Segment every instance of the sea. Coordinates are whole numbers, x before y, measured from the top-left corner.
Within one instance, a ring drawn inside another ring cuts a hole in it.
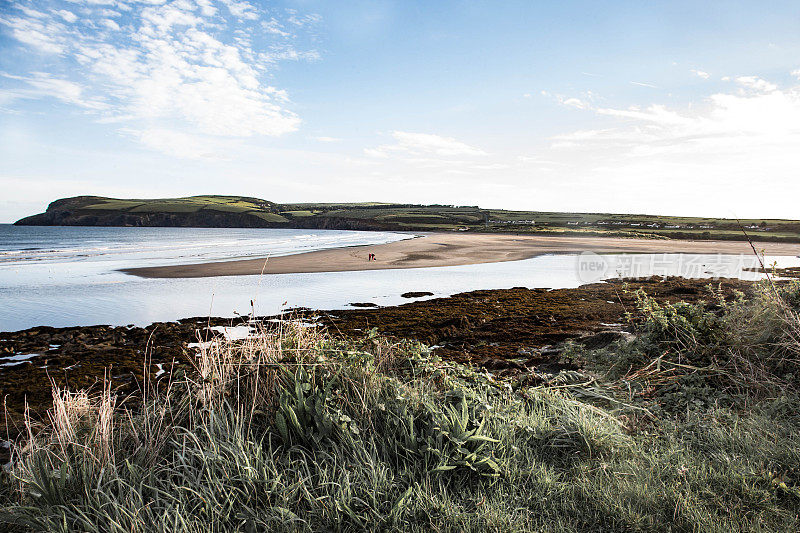
[[[415,237],[411,233],[277,229],[85,227],[40,227],[0,224],[0,331],[14,331],[38,326],[141,325],[189,317],[271,315],[298,307],[327,310],[348,308],[350,304],[368,302],[383,306],[409,302],[402,294],[411,291],[433,292],[432,299],[470,290],[519,287],[540,288],[566,288],[615,277],[666,275],[707,278],[724,276],[759,280],[764,274],[745,270],[759,265],[754,256],[666,254],[552,254],[519,261],[462,266],[345,272],[253,275],[182,279],[145,279],[119,272],[124,268],[278,256],[324,249],[387,243]],[[800,257],[765,257],[765,262],[783,267],[800,266]]]

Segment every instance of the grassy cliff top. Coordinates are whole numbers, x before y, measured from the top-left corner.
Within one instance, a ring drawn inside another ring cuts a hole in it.
[[[20,220],[21,224],[140,225],[201,225],[205,226],[260,225],[283,227],[349,227],[353,229],[384,229],[426,231],[460,230],[466,231],[571,234],[665,238],[744,239],[743,228],[757,240],[800,241],[800,221],[776,219],[750,219],[740,220],[698,217],[682,217],[638,214],[576,213],[538,211],[521,211],[437,204],[429,205],[372,202],[350,203],[301,203],[281,204],[257,198],[236,196],[201,195],[181,198],[142,199],[122,199],[93,196],[82,196],[58,200],[50,204],[46,213]]]

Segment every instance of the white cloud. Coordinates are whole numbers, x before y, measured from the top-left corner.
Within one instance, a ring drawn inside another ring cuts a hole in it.
[[[709,79],[711,75],[707,72],[701,70],[691,69],[691,72],[697,76],[703,79]]]
[[[735,81],[742,86],[759,92],[771,92],[777,90],[777,85],[766,81],[756,76],[742,76],[735,78]]]
[[[300,15],[296,10],[292,9],[288,9],[287,12],[289,15],[288,22],[298,27],[302,27],[311,26],[318,24],[321,20],[320,15],[316,14],[308,14]]]
[[[217,8],[213,6],[212,0],[197,0],[197,4],[201,10],[201,14],[206,17],[210,17],[214,16],[217,12]]]
[[[290,33],[284,30],[280,22],[274,18],[272,18],[268,21],[262,21],[261,25],[263,29],[270,33],[282,36],[283,37],[287,37],[291,35]]]
[[[448,176],[457,176],[462,179],[486,179],[510,167],[504,155],[493,155],[479,148],[453,138],[427,133],[395,131],[390,133],[393,142],[364,149],[363,153],[368,157],[353,162],[359,166],[371,166],[376,179],[401,179],[415,181],[436,181]]]
[[[717,151],[728,153],[739,149],[752,154],[758,146],[779,145],[800,141],[800,88],[790,88],[780,92],[775,85],[756,78],[748,78],[742,85],[758,88],[758,92],[712,94],[707,100],[702,110],[676,110],[657,103],[643,108],[632,106],[624,109],[602,108],[596,110],[597,114],[621,120],[619,126],[603,129],[583,130],[557,136],[553,139],[560,142],[568,142],[588,148],[593,147],[602,148],[611,145],[627,149],[627,155],[706,151],[710,155]]]
[[[259,59],[267,63],[272,63],[285,60],[294,61],[299,61],[303,60],[310,61],[315,61],[320,59],[319,53],[315,50],[302,51],[297,49],[290,45],[283,46],[275,46],[268,52],[263,53],[259,55]]]
[[[652,211],[663,205],[661,212],[712,212],[729,216],[734,205],[740,208],[746,205],[744,198],[752,198],[751,212],[770,213],[767,196],[777,190],[789,191],[800,172],[800,159],[797,154],[800,143],[800,86],[781,87],[755,76],[743,76],[735,79],[737,85],[730,91],[716,93],[684,107],[674,107],[656,103],[644,106],[606,107],[595,109],[596,119],[603,127],[587,128],[552,136],[550,149],[536,155],[563,163],[558,171],[565,183],[581,184],[588,194],[602,194],[601,188],[614,190],[629,202],[645,203],[644,195],[655,195]]]
[[[631,106],[626,109],[602,108],[596,110],[598,114],[630,119],[662,126],[684,126],[692,124],[692,119],[668,109],[663,105],[656,105],[654,104],[643,110],[638,106]]]
[[[190,159],[224,159],[222,146],[219,141],[206,137],[163,128],[153,128],[143,130],[123,129],[122,132],[130,135],[149,148],[176,157]]]
[[[118,31],[120,30],[120,27],[114,20],[110,19],[103,19],[101,22],[105,27],[111,30]]]
[[[184,10],[177,7],[173,4],[163,6],[149,7],[141,11],[141,16],[143,23],[142,28],[146,34],[155,37],[159,35],[164,36],[173,26],[182,27],[186,26],[191,27],[199,25],[203,20],[196,16],[189,10]]]
[[[67,10],[57,10],[56,13],[67,22],[72,23],[76,21],[78,17],[72,12]]]
[[[94,12],[95,15],[110,18],[115,18],[123,16],[120,12],[110,9],[100,8],[102,9],[96,9]],[[121,7],[121,3],[120,5],[117,7]]]
[[[82,66],[77,72],[71,67],[62,75],[52,73],[22,74],[17,78],[30,86],[27,90],[4,96],[6,100],[48,95],[95,112],[102,111],[98,121],[123,124],[126,134],[151,147],[160,140],[181,158],[197,154],[180,134],[224,137],[277,136],[296,131],[301,120],[289,107],[291,103],[286,92],[263,81],[272,65],[281,60],[314,60],[320,57],[315,50],[297,48],[298,32],[284,31],[285,23],[295,27],[298,14],[291,12],[281,21],[273,16],[262,22],[260,9],[245,0],[220,0],[226,9],[218,11],[213,0],[148,0],[130,4],[115,0],[89,0],[80,20],[72,11],[60,9],[47,13],[19,11],[0,17],[0,23],[8,27],[13,38],[44,53],[69,55]],[[120,14],[105,6],[128,11],[124,25],[112,19]],[[99,94],[87,99],[88,88]]]
[[[653,88],[657,88],[659,87],[655,85],[650,83],[634,81],[630,81],[631,84],[644,87]]]
[[[255,20],[259,20],[259,15],[256,8],[251,4],[245,1],[229,0],[220,0],[228,9],[232,15],[240,19]]]
[[[589,103],[578,98],[572,97],[565,97],[558,95],[557,99],[561,105],[578,109],[587,109],[591,106]]]
[[[340,142],[342,139],[334,137],[326,136],[319,136],[314,138],[320,142],[329,143],[333,143]]]
[[[47,17],[46,13],[33,9],[23,5],[19,5],[18,8],[19,9],[28,16],[32,18],[37,18],[42,19]]]
[[[451,158],[481,156],[488,155],[484,151],[459,141],[453,138],[430,134],[395,131],[391,133],[395,143],[381,145],[375,148],[365,150],[366,154],[375,157],[387,157],[395,155],[406,157],[416,157],[421,158],[430,157]]]
[[[567,96],[560,94],[553,94],[547,91],[543,90],[539,93],[545,97],[554,99],[558,104],[567,107],[584,110],[592,108],[591,100],[593,100],[595,95],[590,91],[586,91],[582,93],[582,99],[574,96]],[[525,95],[528,97],[531,95]]]
[[[24,17],[20,16],[6,17],[0,16],[0,24],[9,28],[13,38],[44,53],[60,54],[65,51],[64,35],[66,28],[60,23],[53,20],[49,21],[30,16]]]

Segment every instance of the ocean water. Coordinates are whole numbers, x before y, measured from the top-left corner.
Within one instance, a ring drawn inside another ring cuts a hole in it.
[[[409,238],[409,234],[381,232],[322,230],[215,228],[142,228],[120,227],[37,227],[0,224],[0,265],[14,264],[20,266],[40,263],[53,264],[76,263],[81,265],[119,263],[140,265],[193,263],[225,259],[235,259],[283,255],[334,247],[384,243]]]
[[[451,267],[349,272],[239,276],[184,279],[144,279],[118,272],[120,268],[282,255],[336,247],[384,243],[413,237],[404,233],[318,230],[262,229],[21,227],[0,224],[0,331],[11,331],[42,325],[59,327],[91,324],[140,325],[194,316],[222,316],[275,314],[293,306],[321,309],[345,308],[352,302],[371,302],[381,305],[393,305],[409,301],[399,296],[406,291],[431,291],[435,298],[476,289],[508,288],[516,286],[556,288],[575,287],[588,282],[619,276],[660,274],[711,278],[723,275],[757,280],[763,275],[742,269],[758,264],[752,256],[660,254],[610,255],[580,254],[546,255],[522,261]],[[800,257],[768,257],[780,266],[800,266]]]

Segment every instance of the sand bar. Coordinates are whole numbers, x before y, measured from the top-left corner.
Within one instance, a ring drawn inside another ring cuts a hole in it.
[[[147,278],[186,278],[243,275],[332,272],[452,266],[519,260],[550,253],[579,253],[585,251],[600,253],[688,253],[753,254],[749,243],[737,241],[699,241],[585,237],[525,236],[501,234],[433,233],[406,240],[386,244],[330,249],[276,257],[225,261],[180,265],[122,269],[126,273]],[[758,251],[777,256],[800,256],[800,244],[784,243],[754,243]],[[368,261],[369,254],[375,254],[376,261]]]

